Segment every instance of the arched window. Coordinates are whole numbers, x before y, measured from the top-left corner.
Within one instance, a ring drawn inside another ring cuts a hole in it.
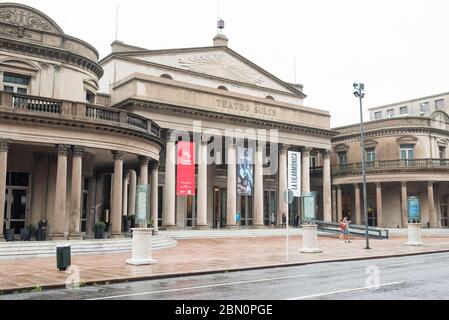
[[[228,91],[228,89],[224,86],[218,86],[217,90],[218,89]]]
[[[271,100],[276,100],[270,95],[269,95],[265,97],[266,99]]]
[[[160,77],[162,78],[169,79],[173,80],[173,77],[168,74],[162,74]]]

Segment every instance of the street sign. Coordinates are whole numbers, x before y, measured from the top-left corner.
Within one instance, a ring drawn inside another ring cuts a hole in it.
[[[302,214],[303,218],[302,220],[307,223],[313,223],[316,219],[316,192],[310,192],[308,193],[302,193]]]

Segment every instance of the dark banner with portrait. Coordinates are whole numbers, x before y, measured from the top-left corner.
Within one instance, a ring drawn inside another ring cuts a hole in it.
[[[253,171],[253,149],[240,147],[238,149],[238,155],[237,178],[237,189],[239,195],[248,195],[248,196],[252,195],[253,189],[254,178]]]

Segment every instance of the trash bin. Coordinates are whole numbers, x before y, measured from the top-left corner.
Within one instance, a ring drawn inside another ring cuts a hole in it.
[[[65,271],[71,264],[71,249],[70,245],[61,245],[56,247],[57,263],[57,268],[61,271]]]

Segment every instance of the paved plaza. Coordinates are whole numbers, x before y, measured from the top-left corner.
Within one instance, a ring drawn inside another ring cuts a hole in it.
[[[195,239],[178,240],[177,246],[166,249],[154,251],[152,256],[159,262],[155,265],[145,266],[132,266],[125,263],[126,259],[130,258],[131,253],[123,253],[103,255],[72,255],[72,277],[79,272],[79,280],[82,285],[92,285],[113,282],[131,281],[207,273],[230,271],[289,265],[297,265],[321,262],[396,256],[449,251],[449,236],[434,236],[422,237],[426,245],[421,247],[413,247],[405,246],[406,238],[402,237],[394,237],[388,240],[370,240],[371,250],[364,250],[365,243],[364,239],[353,239],[351,243],[343,243],[332,237],[319,237],[319,245],[323,252],[316,254],[309,254],[299,253],[302,243],[301,235],[288,237],[284,236],[271,237]],[[56,270],[56,257],[50,258],[37,258],[0,261],[0,292],[11,292],[23,290],[64,287],[70,273]]]

